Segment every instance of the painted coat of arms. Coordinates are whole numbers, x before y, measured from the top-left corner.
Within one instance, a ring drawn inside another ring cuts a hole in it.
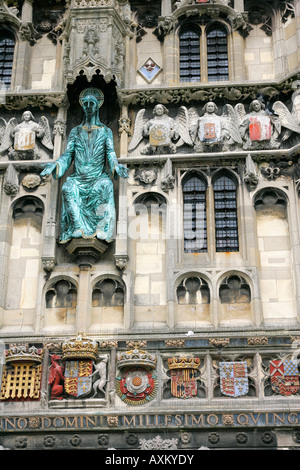
[[[93,360],[75,360],[73,361],[66,361],[65,368],[65,378],[64,385],[66,393],[73,396],[77,398],[87,396],[91,392],[92,388],[92,384]]]
[[[270,140],[271,138],[272,131],[270,118],[267,116],[260,116],[258,117],[250,117],[249,131],[250,139],[253,141],[261,141]]]
[[[240,362],[219,362],[220,372],[220,378],[221,394],[232,397],[237,397],[245,395],[248,393],[249,389],[248,379],[247,362],[242,361]]]
[[[200,358],[191,358],[185,357],[177,358],[173,357],[168,359],[168,365],[171,372],[171,393],[174,397],[186,399],[196,397],[197,395],[197,379],[198,371],[200,364]]]
[[[289,359],[283,360],[273,360],[269,362],[270,367],[271,381],[272,390],[277,394],[287,396],[295,394],[299,391],[299,375],[298,366],[293,361]]]
[[[136,347],[132,350],[117,354],[117,362],[120,370],[116,378],[116,391],[118,395],[126,404],[133,405],[142,405],[147,403],[155,397],[157,390],[158,380],[156,371],[155,371],[157,359],[155,355],[139,349]]]
[[[221,141],[221,121],[219,117],[210,116],[208,117],[202,117],[199,124],[199,133],[200,141],[206,143],[216,143]]]

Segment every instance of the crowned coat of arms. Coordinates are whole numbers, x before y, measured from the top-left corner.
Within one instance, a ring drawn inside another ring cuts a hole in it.
[[[237,397],[242,396],[247,394],[249,389],[248,378],[247,366],[247,362],[243,361],[239,362],[219,362],[220,372],[220,380],[221,394],[232,397]]]
[[[156,395],[158,382],[157,378],[157,374],[155,370],[157,357],[150,353],[134,348],[134,349],[117,355],[117,359],[119,371],[116,378],[116,390],[118,395],[126,404],[135,405],[142,405],[147,403],[153,399]]]
[[[174,397],[179,398],[187,399],[192,398],[197,396],[197,379],[198,371],[200,364],[200,358],[191,358],[183,357],[181,358],[168,358],[168,365],[171,372],[171,393]]]
[[[269,362],[270,368],[271,382],[272,390],[277,394],[287,396],[295,394],[299,391],[299,375],[298,366],[290,359],[286,359],[284,360],[273,360]]]

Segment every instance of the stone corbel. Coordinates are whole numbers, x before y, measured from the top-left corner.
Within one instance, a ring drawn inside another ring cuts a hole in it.
[[[39,39],[43,36],[37,32],[32,22],[22,22],[22,23],[19,30],[20,39],[23,41],[28,41],[31,46],[35,45],[38,39]]]
[[[178,20],[172,16],[167,16],[163,17],[161,15],[158,19],[158,25],[154,31],[153,33],[162,43],[166,35],[168,35],[173,31],[174,31],[178,22]]]

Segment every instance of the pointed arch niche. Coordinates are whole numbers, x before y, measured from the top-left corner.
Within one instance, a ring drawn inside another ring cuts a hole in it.
[[[4,326],[12,326],[33,327],[35,319],[37,300],[38,281],[40,269],[40,263],[42,236],[41,237],[44,205],[41,199],[33,196],[25,196],[18,199],[13,203],[12,210],[12,231],[8,264],[7,286],[6,293],[6,311],[5,315]]]
[[[254,205],[256,212],[256,220],[258,244],[259,255],[261,300],[262,304],[263,317],[266,322],[275,322],[279,320],[290,320],[297,317],[296,308],[293,262],[288,216],[288,200],[284,192],[276,188],[266,188],[257,193],[254,200]]]
[[[197,273],[190,273],[185,275],[177,285],[176,290],[176,295],[175,326],[179,327],[182,326],[192,328],[196,328],[202,326],[208,326],[212,324],[211,313],[211,295],[208,281],[201,275]]]
[[[155,192],[147,192],[139,196],[135,199],[130,223],[129,227],[131,240],[134,245],[135,261],[134,298],[134,322],[135,326],[143,326],[160,327],[166,325],[167,321],[166,278],[166,226],[167,204],[164,196]]]

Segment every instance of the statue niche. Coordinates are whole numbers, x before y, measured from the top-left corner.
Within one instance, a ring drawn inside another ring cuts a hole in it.
[[[82,124],[72,129],[68,141],[66,150],[56,162],[47,164],[45,169],[41,172],[41,177],[53,174],[54,179],[63,177],[74,161],[74,173],[68,177],[62,187],[62,203],[60,243],[66,243],[74,239],[98,239],[109,243],[114,239],[115,225],[115,209],[113,179],[129,177],[126,167],[118,163],[117,157],[114,148],[112,131],[101,122],[99,116],[99,108],[103,105],[104,97],[101,91],[93,88],[89,88],[81,93],[80,102],[84,112],[84,118]]]

